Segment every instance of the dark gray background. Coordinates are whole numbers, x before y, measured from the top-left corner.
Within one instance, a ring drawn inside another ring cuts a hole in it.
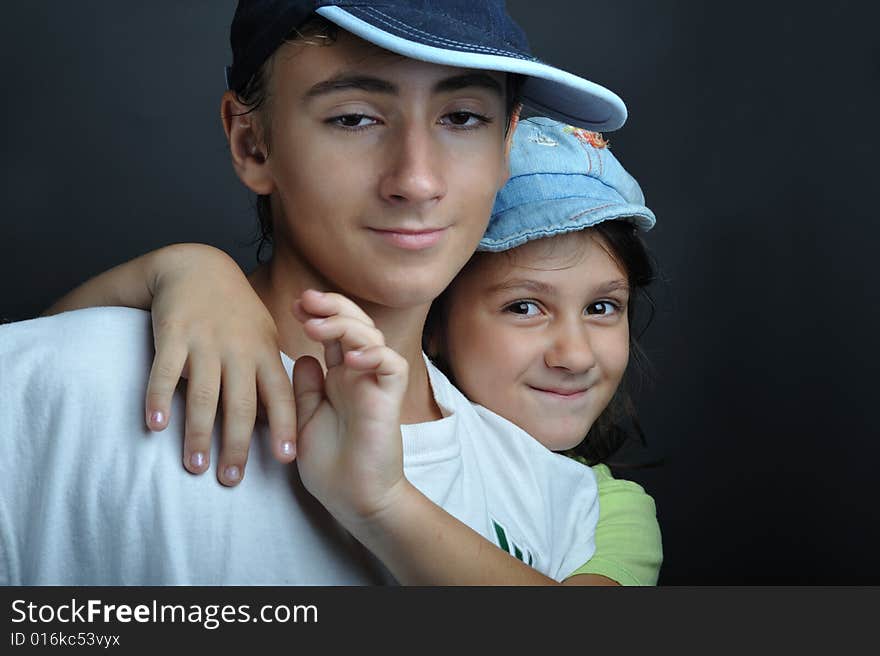
[[[878,434],[873,415],[877,402],[875,336],[878,332],[876,204],[880,65],[876,18],[860,3],[698,2],[519,0],[508,6],[526,27],[537,55],[615,89],[628,102],[630,118],[624,130],[610,135],[614,152],[640,181],[660,223],[648,239],[662,267],[664,283],[655,291],[659,312],[643,342],[657,372],[639,405],[651,447],[634,459],[662,459],[663,466],[629,473],[656,497],[667,554],[661,584],[880,583],[875,564],[878,545]],[[248,270],[255,262],[252,202],[232,172],[218,116],[232,0],[134,3],[111,0],[70,3],[59,1],[5,5],[0,32],[3,81],[0,264],[0,316],[15,320],[32,316],[81,280],[145,251],[176,241],[202,241],[227,249]]]

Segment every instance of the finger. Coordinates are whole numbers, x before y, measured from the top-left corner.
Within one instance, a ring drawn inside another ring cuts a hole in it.
[[[190,358],[190,377],[187,383],[183,458],[184,466],[190,473],[200,474],[207,470],[210,461],[211,441],[220,392],[221,370],[219,360],[211,357],[204,357],[193,354]]]
[[[257,388],[261,405],[267,412],[273,454],[280,462],[290,462],[295,457],[296,427],[296,412],[292,384],[279,357],[263,364],[257,370]]]
[[[302,307],[302,299],[296,299],[292,307],[292,313],[299,321],[303,323],[309,319],[315,316],[305,311]]]
[[[388,376],[395,375],[406,375],[408,364],[406,360],[389,347],[381,345],[377,345],[364,350],[356,350],[348,351],[345,355],[345,364],[359,371],[373,371],[378,375]]]
[[[386,389],[405,390],[408,378],[408,364],[406,360],[390,347],[384,346],[375,346],[362,351],[350,351],[345,354],[345,363],[353,369],[364,372],[372,371],[376,376],[379,386]]]
[[[145,399],[145,415],[147,427],[151,430],[158,431],[162,430],[168,425],[172,397],[180,379],[182,371],[187,359],[187,351],[181,342],[180,346],[167,346],[160,344],[157,348],[153,361],[148,382]]]
[[[331,317],[310,319],[302,325],[307,336],[316,341],[324,342],[337,341],[341,343],[343,351],[354,350],[364,350],[373,346],[385,344],[384,337],[381,331],[357,319],[345,316],[336,315]]]
[[[315,340],[322,342],[324,349],[324,359],[327,370],[342,364],[345,351],[352,350],[363,350],[375,345],[384,345],[384,337],[378,329],[363,323],[361,320],[345,316],[335,315],[330,317],[310,319],[303,324],[306,335]]]
[[[357,319],[370,326],[375,325],[371,317],[350,299],[340,294],[331,292],[319,292],[315,290],[308,290],[302,294],[300,306],[304,312],[317,316],[342,315]]]
[[[250,366],[232,362],[224,365],[221,375],[223,408],[223,425],[221,447],[217,471],[218,480],[223,484],[229,486],[237,485],[243,478],[250,444],[255,426],[257,401],[256,394],[256,371]]]
[[[296,406],[297,431],[301,432],[317,410],[324,398],[324,375],[319,362],[313,356],[301,356],[295,361],[293,379],[293,387]]]
[[[335,340],[323,342],[324,352],[324,358],[325,366],[329,369],[340,365],[343,361],[343,351],[341,343],[338,341]]]

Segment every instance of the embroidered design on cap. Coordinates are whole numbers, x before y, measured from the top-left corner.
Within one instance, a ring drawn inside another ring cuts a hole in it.
[[[544,135],[539,135],[535,136],[531,136],[529,140],[541,146],[556,147],[558,146],[558,142]]]
[[[602,134],[581,128],[570,126],[563,127],[564,132],[571,134],[580,141],[590,145],[595,148],[600,149],[607,148],[609,143],[603,136]]]

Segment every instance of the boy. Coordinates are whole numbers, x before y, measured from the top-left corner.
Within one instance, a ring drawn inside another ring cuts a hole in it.
[[[284,352],[302,359],[322,353],[288,312],[292,302],[310,288],[343,292],[361,306],[408,365],[409,381],[402,394],[403,452],[407,477],[434,503],[487,539],[499,523],[542,575],[503,553],[474,542],[474,577],[461,582],[482,582],[479,573],[510,567],[530,583],[564,579],[592,554],[592,529],[596,522],[595,485],[586,469],[545,453],[526,434],[468,416],[462,398],[422,361],[420,336],[429,305],[471,255],[485,228],[494,196],[506,178],[506,93],[509,73],[526,74],[522,99],[568,122],[603,130],[618,128],[626,116],[622,103],[611,92],[529,59],[522,36],[498,2],[447,2],[410,7],[408,3],[240,2],[232,28],[233,60],[222,108],[235,171],[247,187],[268,200],[274,232],[274,255],[250,280],[277,324]],[[150,357],[149,316],[135,311],[99,309],[5,327],[0,334],[0,421],[4,462],[15,463],[0,494],[3,552],[0,581],[11,583],[190,583],[194,584],[363,583],[385,580],[388,574],[304,490],[296,471],[258,452],[248,466],[258,471],[234,494],[204,477],[188,477],[171,464],[183,426],[172,422],[169,435],[147,440],[133,391],[143,387]],[[338,450],[301,475],[304,479],[368,484],[382,502],[395,482],[368,475],[370,450]],[[517,460],[540,469],[548,485],[509,489],[508,468]],[[283,40],[292,28],[314,30],[313,10],[339,31],[318,27],[328,45]],[[400,582],[448,582],[442,561],[433,568],[394,573]],[[320,499],[337,516],[354,510],[365,522],[378,506],[354,507],[351,495]],[[261,70],[267,86],[260,112],[254,114],[241,97]],[[254,412],[254,401],[243,395],[223,405],[245,418]],[[242,454],[232,454],[222,474],[238,481],[242,474]],[[498,462],[491,442],[514,444],[512,461]],[[302,377],[318,384],[319,373],[312,360]],[[198,395],[198,371],[192,371],[188,394]]]

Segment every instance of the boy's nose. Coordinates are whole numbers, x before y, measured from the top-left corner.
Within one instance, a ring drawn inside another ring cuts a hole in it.
[[[551,342],[545,352],[545,363],[548,367],[565,369],[573,373],[584,373],[596,365],[596,358],[591,346],[587,330],[582,325],[561,327],[556,331]]]
[[[384,199],[395,204],[432,202],[441,198],[446,194],[445,181],[441,172],[445,163],[443,149],[435,140],[429,129],[413,126],[402,129],[392,137],[395,141],[389,147],[391,151],[388,162],[388,167],[380,182],[380,193]]]

